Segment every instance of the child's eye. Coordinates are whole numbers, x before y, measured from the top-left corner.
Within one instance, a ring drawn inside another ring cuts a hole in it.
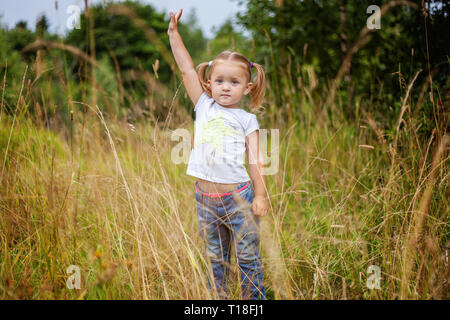
[[[233,79],[232,84],[238,84],[239,82],[234,80]]]
[[[218,83],[222,83],[224,81],[219,79],[215,81]]]

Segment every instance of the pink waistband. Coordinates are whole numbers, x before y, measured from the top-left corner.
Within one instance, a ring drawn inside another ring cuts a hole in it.
[[[200,190],[197,186],[197,181],[195,184],[195,188],[197,192],[205,196],[216,198],[217,197],[221,197],[225,196],[232,195],[232,192],[222,193],[207,193]],[[250,183],[250,181],[248,181],[244,186],[236,190],[235,191],[235,192],[239,192],[245,189]]]

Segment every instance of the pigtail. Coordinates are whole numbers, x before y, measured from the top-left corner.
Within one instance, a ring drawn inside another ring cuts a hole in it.
[[[208,85],[207,68],[208,70],[209,64],[208,62],[203,62],[197,66],[197,72],[200,83],[204,91],[210,96],[212,96],[212,94],[209,86]]]
[[[264,96],[265,92],[265,75],[264,70],[260,64],[254,63],[253,64],[253,68],[255,68],[257,73],[257,74],[254,81],[254,85],[250,91],[251,99],[249,107],[251,111],[259,109],[263,101]]]

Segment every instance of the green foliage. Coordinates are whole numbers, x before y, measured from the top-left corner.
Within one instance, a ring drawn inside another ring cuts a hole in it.
[[[267,72],[274,83],[278,103],[284,102],[285,95],[280,86],[281,79],[291,58],[293,64],[311,64],[319,77],[321,86],[328,86],[328,80],[334,79],[342,63],[345,54],[356,41],[369,16],[365,10],[374,3],[368,0],[353,2],[344,0],[322,1],[307,0],[303,1],[289,0],[284,1],[264,0],[239,0],[239,5],[245,4],[246,10],[238,15],[238,22],[250,31],[255,42],[257,60],[268,62]],[[371,32],[371,41],[353,56],[349,75],[341,86],[343,98],[351,101],[352,97],[348,94],[347,89],[354,85],[353,97],[363,100],[371,109],[375,105],[382,108],[375,110],[386,115],[390,111],[389,106],[400,99],[405,92],[405,87],[399,86],[399,77],[403,76],[408,84],[417,71],[422,70],[418,83],[423,83],[427,80],[428,66],[428,58],[426,46],[426,33],[423,13],[418,0],[418,9],[401,6],[395,7],[381,18],[381,29]],[[445,88],[449,65],[447,61],[450,41],[448,32],[450,28],[449,13],[449,3],[440,1],[428,1],[435,10],[430,10],[427,21],[430,67],[436,76],[434,83],[440,89]],[[353,110],[344,110],[348,116],[353,116]],[[293,69],[294,76],[302,76]],[[419,94],[417,89],[412,95]],[[382,1],[380,7],[388,1]]]
[[[186,47],[187,47],[192,58],[195,61],[202,57],[205,51],[207,41],[204,36],[203,32],[198,24],[198,18],[195,10],[191,10],[187,16],[188,17],[183,17],[179,24],[179,32],[181,36]],[[167,20],[166,31],[168,24]]]
[[[208,47],[208,57],[204,58],[209,60],[223,51],[227,50],[236,51],[241,53],[249,59],[252,60],[254,53],[254,46],[252,46],[252,41],[237,31],[231,20],[227,20],[225,23],[215,30],[215,37],[209,42]]]
[[[41,37],[46,33],[48,32],[49,24],[47,17],[44,15],[43,15],[39,17],[36,24],[36,33],[40,35]]]
[[[27,29],[27,23],[24,21],[19,21],[14,28],[6,32],[6,42],[8,43],[11,50],[18,51],[20,52],[25,46],[34,41],[36,35],[31,31]],[[23,57],[26,62],[31,62],[33,55],[29,53],[23,55]]]
[[[39,104],[46,106],[48,113],[53,114],[49,107],[53,103],[59,107],[57,111],[65,122],[69,120],[68,107],[69,101],[84,101],[84,97],[90,99],[94,90],[102,105],[111,106],[116,112],[120,108],[126,109],[134,105],[141,106],[150,94],[157,99],[153,103],[166,105],[179,81],[175,81],[174,66],[169,65],[172,61],[167,31],[169,21],[167,12],[157,12],[153,7],[133,1],[112,4],[99,4],[89,7],[92,23],[84,13],[81,14],[80,29],[75,28],[62,38],[48,32],[49,26],[48,20],[44,14],[37,20],[35,33],[28,29],[26,21],[19,21],[15,28],[9,30],[5,27],[0,27],[0,71],[2,76],[7,72],[7,87],[19,91],[25,68],[29,65],[27,79],[33,79],[41,72],[35,83],[36,89],[35,98],[45,97]],[[206,41],[198,24],[195,12],[191,12],[179,27],[180,33],[194,60],[198,60],[205,50]],[[37,63],[37,48],[26,51],[22,50],[37,39],[44,39],[56,44],[63,42],[79,50],[79,55],[64,50],[40,48],[39,67]],[[17,94],[13,94],[13,90],[6,90],[4,103],[6,112],[11,112],[16,108]],[[92,81],[92,65],[86,63],[81,54],[94,58],[99,65],[95,69],[96,82]],[[187,97],[181,96],[179,100],[189,106]],[[149,84],[149,76],[155,80],[157,86]],[[125,11],[113,11],[124,7]],[[95,55],[91,51],[91,45],[95,50]],[[45,94],[41,94],[38,90],[44,90]],[[29,111],[34,112],[34,104]]]
[[[89,30],[93,27],[95,46],[95,55],[101,57],[104,55],[108,56],[112,53],[117,60],[121,71],[139,69],[140,63],[144,70],[152,70],[152,65],[157,58],[161,60],[161,56],[155,45],[149,41],[145,34],[145,29],[140,27],[128,16],[116,13],[108,10],[108,6],[99,4],[89,8],[89,13],[93,15],[93,25],[91,26],[87,17],[82,13],[81,18],[80,29],[75,28],[69,33],[65,39],[65,43],[73,45],[90,55],[91,53]],[[127,1],[123,5],[131,9],[136,17],[148,23],[148,28],[154,31],[167,47],[168,45],[168,38],[164,36],[164,32],[167,28],[167,24],[163,13],[158,13],[150,6],[145,6],[135,2]],[[163,80],[168,81],[171,73],[168,64],[163,62],[160,64],[161,76]]]
[[[167,30],[169,20],[167,13],[159,13],[149,5],[144,5],[138,2],[127,1],[119,4],[130,10],[122,12],[114,9],[117,5],[106,5],[99,4],[91,7],[89,12],[93,15],[92,26],[86,15],[81,16],[80,29],[73,29],[65,39],[65,43],[75,46],[88,54],[91,54],[91,47],[89,31],[93,27],[95,47],[95,55],[101,59],[107,56],[113,66],[116,59],[125,90],[132,90],[137,100],[143,99],[148,95],[146,82],[141,72],[148,72],[153,75],[164,85],[174,89],[174,75],[169,64],[171,56]],[[203,51],[206,43],[201,30],[196,24],[196,14],[191,14],[186,23],[180,25],[180,32],[194,59]],[[157,60],[159,65],[157,75],[153,72],[153,67]],[[77,71],[77,62],[73,64],[69,61],[72,66],[73,74]],[[104,59],[102,63],[107,63]],[[138,73],[129,73],[134,71]]]

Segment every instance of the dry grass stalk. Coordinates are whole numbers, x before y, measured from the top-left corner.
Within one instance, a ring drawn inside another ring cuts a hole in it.
[[[423,193],[418,210],[414,210],[411,219],[408,232],[406,236],[406,245],[404,253],[400,298],[403,299],[409,299],[411,289],[410,283],[410,279],[418,246],[421,240],[422,233],[424,229],[428,214],[431,201],[431,198],[436,181],[437,171],[441,164],[441,158],[445,157],[450,140],[450,136],[446,134],[440,141],[436,141],[435,149],[432,161],[432,168],[430,172],[426,187]]]

